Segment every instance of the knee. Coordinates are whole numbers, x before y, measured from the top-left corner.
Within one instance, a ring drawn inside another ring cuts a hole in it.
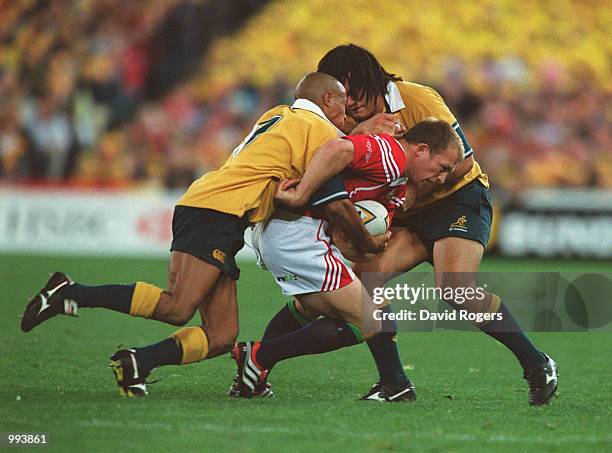
[[[308,321],[312,321],[318,318],[320,314],[316,312],[310,308],[300,303],[298,299],[294,299],[293,303],[295,308],[298,312],[301,315]]]
[[[368,341],[378,335],[382,332],[382,321],[373,318],[372,321],[369,321],[358,326],[361,332],[364,341]]]
[[[398,329],[397,323],[393,314],[393,311],[390,305],[386,304],[377,309],[376,319],[380,319],[381,327],[381,331],[394,337],[397,333]]]
[[[363,334],[363,341],[369,341],[381,334],[381,329],[374,329],[372,330],[364,331]]]
[[[493,298],[491,293],[476,284],[475,277],[473,273],[456,273],[448,272],[436,277],[438,290],[440,291],[441,299],[457,310],[464,310],[471,313],[492,312],[496,312],[499,307],[498,298]]]
[[[470,299],[474,297],[476,290],[475,276],[473,273],[453,272],[441,272],[436,274],[436,286],[443,300],[449,303],[457,303],[461,304],[466,299]]]
[[[473,287],[475,284],[475,274],[471,273],[463,272],[437,272],[435,276],[436,286],[443,290],[447,288],[454,290],[458,288]]]

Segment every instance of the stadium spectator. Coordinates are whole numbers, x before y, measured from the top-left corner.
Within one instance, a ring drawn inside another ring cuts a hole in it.
[[[207,83],[206,73],[172,87],[164,97],[156,100],[146,99],[147,82],[154,71],[183,64],[193,67],[194,61],[158,60],[163,53],[151,51],[171,44],[158,41],[170,38],[167,25],[194,8],[179,0],[142,2],[60,0],[52,2],[27,0],[0,5],[0,117],[0,174],[3,181],[18,182],[64,179],[73,184],[183,188],[198,175],[219,166],[260,113],[279,103],[290,103],[289,88],[296,80],[261,83],[261,76],[247,69],[213,68],[217,73],[228,74],[223,85]],[[424,83],[436,87],[461,120],[483,166],[493,182],[493,191],[510,197],[527,188],[568,186],[612,188],[612,135],[609,118],[610,93],[596,72],[597,58],[591,66],[560,59],[537,63],[530,53],[525,56],[479,54],[476,44],[465,49],[465,55],[448,57],[437,71],[425,58],[415,70],[422,71]],[[277,62],[267,62],[264,48],[249,47],[276,77],[287,77]],[[276,51],[282,60],[290,61],[296,49],[281,45]],[[425,52],[426,41],[413,44],[415,53]],[[496,19],[518,27],[512,17]],[[196,54],[187,52],[184,58],[194,59]],[[209,61],[203,68],[212,69]],[[242,61],[232,58],[233,65]]]

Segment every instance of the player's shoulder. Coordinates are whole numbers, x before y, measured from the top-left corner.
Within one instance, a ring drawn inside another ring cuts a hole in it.
[[[293,134],[299,133],[300,130],[307,134],[312,133],[326,135],[333,137],[337,136],[337,132],[334,126],[324,118],[313,112],[305,109],[297,108],[287,105],[280,105],[267,111],[261,116],[257,122],[258,124],[269,120],[275,117],[279,117],[283,119],[280,129],[285,130]]]
[[[276,116],[285,116],[290,110],[290,106],[286,105],[280,105],[270,109],[261,115],[257,122],[258,123],[268,120]]]
[[[435,89],[431,87],[412,82],[398,81],[396,85],[399,91],[405,107],[401,110],[408,116],[404,120],[409,120],[406,124],[410,127],[418,122],[431,117],[444,120],[452,124],[457,121],[439,93]]]
[[[387,148],[391,147],[392,148],[397,148],[402,149],[401,145],[397,139],[391,135],[385,134],[379,134],[377,135],[373,135],[367,136],[373,139],[380,145],[386,146]]]
[[[398,162],[405,163],[406,159],[406,151],[398,140],[394,136],[384,134],[379,136],[387,145],[387,148],[393,158]]]
[[[407,98],[424,99],[433,98],[431,99],[441,100],[440,94],[432,87],[412,82],[404,81],[396,81],[396,85],[403,99]]]
[[[385,134],[378,135],[359,135],[342,137],[351,140],[355,146],[355,158],[358,160],[365,156],[366,162],[369,161],[373,153],[382,158],[384,155],[384,159],[391,159],[403,162],[406,157],[404,149],[401,145],[393,136]]]
[[[398,146],[401,148],[401,146],[393,136],[385,134],[372,135],[364,134],[359,134],[355,135],[348,135],[341,138],[351,141],[357,145],[370,147],[374,146],[378,148],[382,146],[388,147],[389,146],[393,147]]]
[[[330,123],[327,119],[312,111],[306,109],[296,108],[290,108],[291,112],[293,113],[294,117],[298,119],[305,124],[307,124],[312,127],[319,129],[329,130],[336,134],[336,130],[332,123]]]

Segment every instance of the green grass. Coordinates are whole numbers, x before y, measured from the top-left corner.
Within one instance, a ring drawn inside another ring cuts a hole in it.
[[[0,326],[0,432],[31,431],[49,433],[50,451],[184,451],[247,452],[298,451],[512,451],[611,451],[611,388],[610,333],[532,333],[532,339],[560,363],[561,381],[559,396],[550,407],[532,408],[527,405],[526,387],[515,359],[501,346],[482,334],[470,332],[400,333],[401,354],[418,391],[419,401],[409,404],[380,404],[355,401],[376,379],[374,365],[364,344],[322,356],[303,357],[279,364],[271,377],[277,397],[269,400],[234,400],[224,396],[235,370],[232,361],[225,357],[189,366],[160,368],[153,376],[164,380],[150,387],[150,397],[144,400],[119,399],[110,369],[105,366],[118,345],[144,345],[163,339],[175,328],[99,309],[81,310],[79,319],[56,318],[26,335],[19,331],[19,316],[28,298],[40,288],[49,272],[60,268],[78,280],[90,284],[144,280],[164,286],[167,262],[158,260],[0,256],[0,279],[4,298]],[[268,319],[279,309],[284,299],[269,275],[251,265],[244,265],[239,290],[242,339],[259,337]],[[550,270],[609,271],[604,263],[569,263],[488,260],[484,270]]]

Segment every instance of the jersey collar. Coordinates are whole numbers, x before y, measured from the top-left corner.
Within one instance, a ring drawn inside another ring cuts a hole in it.
[[[311,101],[303,98],[300,98],[295,100],[291,107],[293,109],[300,109],[309,111],[321,117],[335,128],[339,136],[344,136],[345,134],[336,127],[326,116],[322,110],[318,105]]]
[[[390,109],[390,113],[394,113],[406,107],[402,99],[399,89],[393,81],[389,81],[387,85],[387,91],[384,97],[386,102]]]

